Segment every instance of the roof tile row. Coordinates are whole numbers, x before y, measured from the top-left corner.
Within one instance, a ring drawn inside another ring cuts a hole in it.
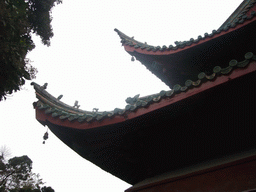
[[[256,12],[252,11],[248,17],[247,14],[246,14],[251,7],[253,7],[256,2],[256,0],[253,0],[239,16],[231,23],[229,23],[223,27],[217,30],[213,30],[211,34],[205,33],[204,36],[199,35],[197,39],[195,39],[191,38],[190,40],[186,41],[175,41],[176,46],[170,45],[167,47],[166,45],[160,46],[155,46],[149,45],[146,43],[142,43],[138,41],[137,41],[130,37],[126,35],[117,29],[114,30],[118,33],[119,37],[120,35],[122,45],[127,45],[136,49],[140,48],[141,50],[146,49],[147,51],[151,51],[155,52],[158,51],[162,51],[177,50],[177,49],[186,47],[198,42],[204,39],[212,37],[217,34],[221,33],[221,32],[229,30],[230,28],[234,28],[238,25],[243,23],[246,21],[251,19],[256,16]]]
[[[81,123],[85,122],[89,123],[93,121],[99,121],[106,118],[110,118],[119,115],[123,115],[128,112],[133,112],[140,108],[144,108],[150,105],[150,104],[158,102],[162,99],[167,97],[171,97],[181,92],[184,92],[191,88],[198,86],[207,81],[215,79],[218,76],[225,75],[229,73],[236,68],[245,68],[252,60],[256,61],[256,55],[250,52],[245,54],[245,60],[240,62],[235,60],[231,60],[226,68],[222,68],[219,66],[214,67],[212,75],[208,75],[203,72],[199,73],[197,81],[187,80],[183,86],[176,84],[171,90],[167,91],[162,91],[159,93],[143,97],[139,97],[139,95],[134,96],[133,98],[129,97],[126,100],[127,104],[125,108],[123,109],[116,108],[112,111],[106,111],[102,112],[94,111],[94,112],[79,110],[74,107],[69,106],[63,103],[52,96],[46,91],[44,87],[39,85],[35,83],[32,83],[37,93],[37,98],[40,100],[35,103],[36,107],[41,110],[44,110],[46,114],[50,114],[54,117],[57,117],[62,120],[66,120],[72,121],[76,120]]]

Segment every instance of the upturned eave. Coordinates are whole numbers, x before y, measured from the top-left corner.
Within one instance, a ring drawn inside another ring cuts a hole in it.
[[[214,73],[207,75],[203,73],[198,74],[198,80],[196,81],[187,80],[184,86],[175,85],[172,90],[166,91],[162,91],[156,94],[142,97],[135,96],[134,98],[127,98],[127,104],[124,109],[115,108],[113,111],[88,111],[75,108],[64,103],[47,92],[45,88],[35,83],[32,83],[36,91],[36,96],[39,100],[33,104],[36,110],[36,117],[43,125],[47,121],[62,126],[71,127],[77,129],[89,129],[106,126],[123,122],[146,114],[162,108],[166,106],[171,105],[193,95],[197,94],[226,82],[244,75],[253,71],[256,69],[255,65],[256,57],[253,53],[249,52],[245,55],[245,60],[239,62],[236,60],[231,60],[228,66],[224,68],[217,66],[213,69]]]
[[[159,99],[151,103],[146,107],[142,105],[133,111],[126,110],[126,118],[119,114],[115,114],[111,117],[107,116],[100,120],[94,119],[88,122],[87,119],[67,119],[73,115],[82,112],[74,110],[67,118],[67,114],[70,107],[65,106],[56,99],[50,98],[42,97],[46,91],[45,89],[36,97],[40,99],[34,104],[37,120],[44,125],[48,126],[50,130],[66,144],[84,158],[95,164],[104,170],[131,184],[135,184],[147,178],[164,173],[166,171],[171,171],[182,168],[207,159],[217,158],[228,153],[235,153],[237,150],[250,149],[254,146],[251,144],[254,131],[254,119],[248,118],[253,114],[254,106],[249,104],[253,98],[248,92],[254,93],[254,81],[256,70],[256,57],[248,54],[251,58],[242,62],[238,62],[244,67],[236,67],[231,70],[225,70],[225,74],[217,73],[213,79],[202,78],[197,86],[191,85],[187,89],[180,87],[175,87],[171,96],[165,95],[154,97]],[[247,114],[247,117],[237,125],[233,123],[244,117],[244,104],[246,98],[246,111],[250,105],[251,112]],[[212,138],[220,138],[223,144],[219,150],[210,153],[209,150],[212,146],[219,146],[219,141]],[[229,141],[225,139],[230,134],[238,135],[236,139]],[[158,163],[160,157],[163,162],[169,162],[168,168]],[[247,141],[241,149],[236,146],[241,144],[246,137]],[[208,141],[206,149],[199,144],[203,142]],[[239,129],[239,127],[247,125],[250,124],[246,129]],[[191,151],[180,152],[191,147]],[[38,84],[34,84],[37,93]],[[218,111],[211,108],[218,106]],[[237,110],[242,114],[237,117]],[[201,133],[207,134],[202,138]],[[239,133],[245,131],[245,135]],[[250,145],[246,145],[250,140]],[[239,106],[239,110],[235,109]],[[181,139],[184,137],[188,139]],[[234,143],[230,145],[231,141]]]
[[[176,84],[183,86],[183,83],[188,79],[195,81],[199,72],[204,72],[208,75],[212,73],[212,68],[217,65],[224,67],[226,62],[235,57],[241,59],[245,49],[255,52],[256,48],[255,41],[256,36],[254,32],[256,27],[256,7],[255,1],[249,1],[244,8],[243,11],[238,14],[232,22],[214,31],[210,34],[206,33],[204,36],[198,36],[197,40],[192,38],[187,41],[176,41],[174,47],[173,45],[167,46],[154,46],[146,44],[126,35],[117,29],[115,29],[121,39],[121,42],[125,49],[132,57],[132,61],[136,60],[140,62],[151,72],[171,88]]]
[[[121,42],[124,47],[126,51],[132,55],[132,52],[136,52],[147,55],[167,55],[174,54],[181,51],[192,48],[198,45],[219,37],[226,34],[238,29],[256,20],[256,5],[255,7],[256,1],[254,0],[247,0],[240,5],[235,12],[236,14],[232,16],[217,30],[213,30],[211,34],[205,33],[204,36],[199,35],[197,39],[192,38],[186,41],[176,41],[175,44],[177,45],[173,45],[165,46],[167,45],[160,46],[148,45],[147,43],[143,43],[133,37],[128,36],[119,30],[118,29],[114,29],[117,33],[121,39]],[[240,6],[243,8],[241,10]]]

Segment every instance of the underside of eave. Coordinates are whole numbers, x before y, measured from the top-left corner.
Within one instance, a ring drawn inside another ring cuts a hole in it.
[[[117,123],[114,122],[115,117],[105,119],[113,124],[104,125],[104,121],[80,122],[77,120],[60,119],[61,116],[52,115],[57,112],[49,110],[45,113],[48,108],[39,109],[40,105],[34,104],[37,114],[37,118],[43,125],[47,125],[56,136],[80,155],[106,171],[131,184],[138,183],[146,178],[189,165],[189,164],[198,163],[199,159],[209,159],[213,158],[212,154],[206,151],[197,140],[204,139],[206,135],[213,144],[216,140],[211,138],[213,134],[229,146],[225,138],[230,130],[241,120],[241,126],[250,127],[252,113],[245,113],[245,110],[254,111],[254,103],[255,86],[256,56],[251,53],[246,53],[244,62],[232,63],[234,70],[229,65],[229,70],[225,69],[223,74],[219,71],[218,75],[209,81],[206,77],[200,80],[203,82],[192,88],[187,87],[187,91],[180,87],[175,87],[175,94],[170,97],[159,97],[158,102],[152,103],[146,108],[142,107],[137,109],[136,112],[130,112],[127,120]],[[243,139],[247,139],[248,144],[244,145],[241,149],[250,149],[252,146],[252,137],[256,136],[251,128],[245,137],[240,131],[231,134],[237,135],[242,135]],[[225,153],[235,153],[237,144],[233,146],[228,147],[224,150],[216,153],[214,157],[221,156]],[[199,147],[206,156],[198,156],[199,154],[188,152],[186,154],[180,153],[180,150],[184,151],[188,148],[192,151]],[[50,96],[42,87],[37,87],[41,93],[40,95]],[[180,136],[185,137],[184,143],[178,139]],[[239,108],[235,108],[236,103],[241,103]],[[236,113],[234,121],[232,114],[234,110]],[[159,159],[165,163],[158,165]],[[56,101],[57,104],[63,106],[61,102]],[[207,132],[203,137],[201,134],[206,131],[207,128]],[[224,114],[220,116],[218,109]],[[86,129],[93,125],[95,128]],[[37,98],[45,101],[41,96]],[[80,129],[75,127],[74,125],[80,126]],[[219,135],[222,130],[224,134]],[[207,121],[211,119],[212,123]],[[206,118],[202,117],[207,114]],[[47,99],[55,99],[50,97]],[[215,145],[220,147],[220,144]],[[217,122],[213,119],[216,118]]]
[[[207,160],[245,149],[251,149],[255,144],[254,139],[256,135],[254,127],[255,120],[250,118],[255,114],[255,89],[255,64],[249,66],[244,70],[249,70],[245,75],[232,79],[221,83],[217,86],[197,94],[188,96],[178,102],[147,114],[143,115],[120,124],[87,130],[79,130],[52,124],[46,120],[47,125],[62,141],[83,157],[105,170],[127,182],[133,184],[137,183],[149,177],[180,168],[185,167],[203,160]],[[227,139],[230,133],[230,138],[237,137],[237,140],[233,139]],[[203,140],[208,138],[209,145]],[[209,149],[217,149],[220,151],[213,151]],[[202,89],[204,84],[198,88]],[[249,68],[254,65],[254,69]],[[235,142],[231,146],[230,142]],[[242,125],[243,129],[239,129]],[[202,150],[202,154],[198,152]]]

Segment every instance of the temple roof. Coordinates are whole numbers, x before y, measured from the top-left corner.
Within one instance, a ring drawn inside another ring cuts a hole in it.
[[[197,39],[191,38],[189,41],[175,41],[176,46],[171,45],[167,46],[153,46],[136,40],[132,37],[126,35],[117,29],[115,30],[121,38],[121,42],[127,52],[132,56],[132,60],[137,59],[166,84],[171,88],[176,84],[182,84],[188,79],[195,81],[198,73],[203,72],[210,74],[213,67],[217,64],[224,67],[226,62],[236,55],[237,57],[237,46],[240,50],[244,49],[243,44],[252,40],[256,36],[253,32],[255,28],[256,12],[255,0],[248,1],[244,1],[239,7],[221,27],[217,30],[213,30],[211,34],[205,33],[204,36],[199,35]],[[255,44],[251,43],[251,47],[247,47],[247,50],[255,50]],[[239,55],[240,60],[244,55]],[[219,63],[221,58],[224,63]],[[225,57],[226,54],[232,57]]]
[[[215,67],[213,74],[209,76],[203,73],[199,74],[196,82],[187,81],[183,87],[176,85],[172,90],[166,91],[144,97],[136,96],[132,98],[127,98],[127,106],[123,109],[117,109],[102,112],[81,110],[66,104],[60,101],[61,97],[55,98],[46,91],[46,87],[33,83],[38,101],[33,104],[36,110],[36,118],[40,123],[49,127],[52,132],[66,144],[80,155],[108,172],[129,183],[134,184],[139,182],[149,177],[189,165],[191,165],[205,158],[210,159],[219,155],[225,155],[222,153],[209,153],[203,150],[202,154],[208,154],[204,156],[194,156],[190,153],[178,153],[179,148],[197,145],[201,143],[201,139],[208,140],[211,138],[220,137],[214,129],[222,129],[223,133],[222,137],[228,133],[224,131],[226,126],[231,133],[234,126],[242,126],[245,122],[227,125],[226,118],[231,118],[236,117],[238,120],[244,116],[238,117],[231,108],[235,108],[240,113],[245,106],[244,100],[248,101],[255,97],[247,92],[254,92],[254,80],[256,68],[256,56],[249,52],[245,54],[245,59],[241,61],[232,60],[228,63],[226,68]],[[180,143],[177,139],[178,134],[184,135],[184,129],[190,132],[202,132],[207,123],[207,130],[213,134],[191,141],[192,143],[183,141]],[[170,161],[171,165],[165,169],[160,164],[158,166],[155,152],[161,150],[159,156],[163,162]],[[226,148],[222,146],[222,150],[226,153],[232,153],[241,148],[236,148],[237,144]],[[202,124],[198,124],[198,119],[209,119]],[[236,95],[236,102],[229,98],[233,96],[234,91]],[[251,149],[252,143],[248,147],[247,144],[242,148]],[[220,121],[208,124],[216,118]],[[222,110],[218,112],[214,107],[220,108],[221,106]],[[173,154],[182,159],[173,158]],[[170,152],[172,155],[163,155]],[[241,79],[247,76],[250,78]],[[244,119],[248,123],[249,119]],[[247,134],[252,134],[250,130]],[[166,135],[159,140],[161,136]],[[236,143],[240,144],[237,139]],[[193,126],[197,126],[196,130]],[[210,143],[208,147],[212,147]]]
[[[131,184],[137,183],[150,177],[194,165],[198,163],[255,148],[256,127],[255,115],[256,107],[255,103],[256,93],[255,89],[256,85],[255,77],[256,73],[256,35],[255,31],[256,25],[256,0],[245,0],[228,20],[224,23],[222,28],[197,39],[184,42],[179,42],[174,46],[153,47],[135,40],[116,30],[121,38],[126,51],[144,64],[152,72],[166,83],[172,89],[143,97],[137,95],[126,99],[127,105],[122,109],[116,108],[111,111],[88,111],[79,109],[78,104],[71,106],[61,102],[61,96],[56,98],[46,91],[47,84],[41,86],[32,82],[38,101],[33,103],[36,113],[36,118],[42,125],[47,125],[56,136],[80,155],[106,171]]]

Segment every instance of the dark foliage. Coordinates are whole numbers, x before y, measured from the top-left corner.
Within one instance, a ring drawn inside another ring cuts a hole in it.
[[[8,95],[13,93],[13,91],[18,91],[25,82],[26,80],[34,79],[37,72],[36,68],[32,67],[26,57],[28,52],[35,48],[35,47],[30,34],[34,33],[40,36],[43,44],[49,46],[50,46],[50,40],[53,36],[53,33],[51,23],[52,19],[51,14],[51,8],[56,4],[61,3],[61,0],[1,0],[0,3],[0,101]]]
[[[1,153],[0,158],[0,192],[54,192],[54,191],[51,187],[47,187],[45,186],[41,188],[41,185],[43,185],[42,179],[40,179],[39,174],[36,174],[32,173],[32,161],[29,157],[25,155],[20,157],[16,157],[12,158],[7,161],[4,156],[4,153]]]

